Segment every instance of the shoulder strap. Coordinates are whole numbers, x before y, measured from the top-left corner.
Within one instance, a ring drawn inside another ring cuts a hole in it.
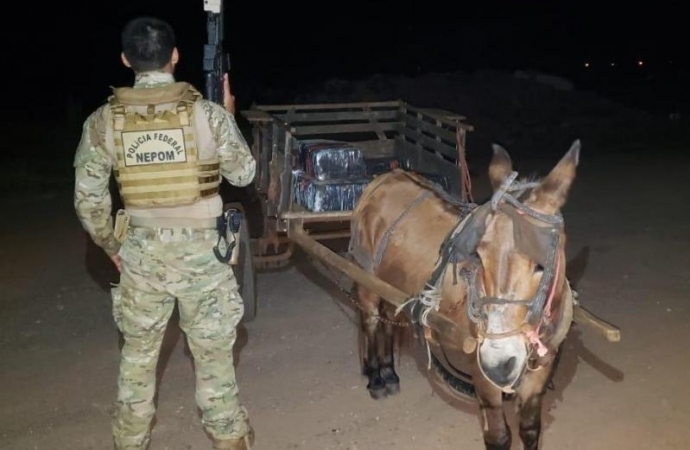
[[[131,87],[127,87],[113,88],[113,96],[121,103],[125,105],[139,106],[143,106],[177,102],[195,90],[188,82],[176,82],[175,83],[161,87],[138,89]]]
[[[183,126],[190,125],[190,114],[194,103],[203,96],[190,84],[185,82],[178,82],[171,85],[158,88],[136,89],[129,87],[113,88],[113,94],[107,98],[113,117],[114,131],[121,131],[124,127],[126,111],[127,106],[132,106],[147,107],[147,114],[152,117],[154,115],[155,105],[169,103],[176,104],[176,111]]]

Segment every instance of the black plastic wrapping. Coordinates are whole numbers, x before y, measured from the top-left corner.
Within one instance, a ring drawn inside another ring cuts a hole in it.
[[[318,180],[361,179],[366,177],[366,169],[365,160],[361,149],[349,143],[340,141],[320,139],[302,140],[299,145],[300,163],[302,169],[308,175]]]
[[[310,211],[317,212],[337,211],[352,210],[364,190],[371,179],[369,178],[330,180],[320,180],[312,176],[301,170],[293,171],[294,188],[294,196],[295,202]]]

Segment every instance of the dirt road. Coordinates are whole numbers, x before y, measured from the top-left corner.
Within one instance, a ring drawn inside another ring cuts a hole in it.
[[[584,146],[580,171],[564,214],[568,233],[569,275],[579,290],[583,305],[622,328],[623,341],[613,345],[580,326],[571,330],[553,392],[548,392],[542,448],[565,450],[686,450],[690,444],[690,389],[688,385],[690,323],[688,262],[690,251],[688,157],[663,155],[660,148],[644,154],[602,156],[590,154]],[[369,398],[358,364],[355,308],[306,264],[297,261],[296,265],[280,272],[259,274],[259,316],[241,329],[236,351],[239,382],[257,434],[256,450],[432,450],[483,449],[478,414],[474,404],[453,394],[427,372],[424,352],[417,348],[404,351],[399,360],[402,394],[378,403]],[[70,191],[48,197],[4,201],[0,232],[0,450],[111,450],[109,415],[115,391],[119,340],[110,313],[109,283],[117,278],[105,255],[89,244],[73,214]],[[165,342],[158,412],[151,450],[209,449],[194,403],[192,366],[173,322]],[[533,167],[516,160],[519,169],[530,172]],[[540,165],[549,167],[557,157]]]

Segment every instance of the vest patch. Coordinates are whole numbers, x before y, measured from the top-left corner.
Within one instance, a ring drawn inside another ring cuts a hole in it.
[[[152,131],[130,131],[122,133],[122,141],[124,149],[124,161],[126,166],[132,166],[156,164],[169,163],[183,163],[187,161],[187,156],[183,129],[164,129]]]
[[[124,207],[174,207],[191,205],[200,200],[217,196],[221,179],[219,158],[215,155],[203,159],[199,157],[194,115],[197,101],[203,97],[188,83],[177,83],[169,86],[142,89],[126,88],[117,88],[108,99],[112,116],[111,126],[117,166],[115,176]]]

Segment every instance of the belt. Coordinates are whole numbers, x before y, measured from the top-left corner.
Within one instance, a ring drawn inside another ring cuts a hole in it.
[[[206,218],[202,219],[196,218],[149,218],[133,216],[130,216],[129,225],[133,227],[158,228],[185,228],[208,229],[217,229],[218,225],[218,218]]]

